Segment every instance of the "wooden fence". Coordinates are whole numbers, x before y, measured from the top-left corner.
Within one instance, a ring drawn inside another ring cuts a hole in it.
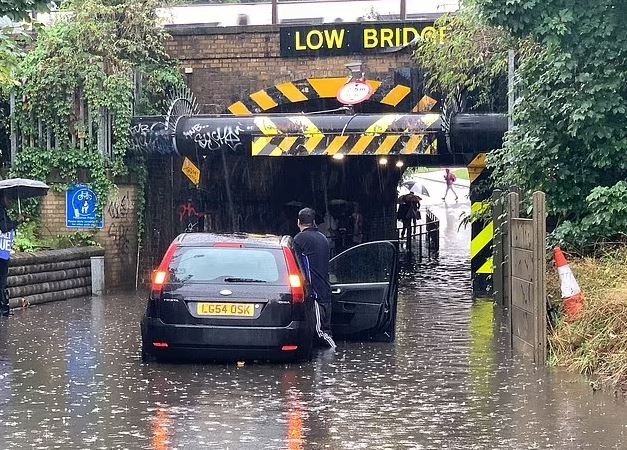
[[[500,191],[494,191],[493,219],[495,224],[494,255],[494,289],[496,302],[504,308],[506,325],[511,337],[511,343],[513,350],[531,356],[536,364],[544,364],[546,360],[546,335],[547,325],[546,302],[546,228],[545,193],[535,192],[533,196],[532,218],[522,218],[520,212],[520,196],[516,191],[505,195]]]

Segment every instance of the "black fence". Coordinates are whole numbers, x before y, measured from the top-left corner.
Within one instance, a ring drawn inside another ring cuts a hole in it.
[[[397,227],[397,241],[400,249],[404,249],[408,253],[417,253],[421,258],[424,251],[428,257],[436,256],[439,250],[439,232],[440,224],[439,220],[428,208],[424,210],[425,222],[421,223],[412,223],[408,230],[401,227]]]

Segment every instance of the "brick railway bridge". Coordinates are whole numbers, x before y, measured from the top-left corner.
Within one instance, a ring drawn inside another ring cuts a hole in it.
[[[395,238],[397,186],[405,169],[414,166],[466,166],[470,169],[472,209],[477,209],[490,194],[484,185],[486,152],[500,147],[508,119],[502,114],[466,114],[445,109],[441,97],[427,91],[423,72],[411,59],[411,49],[400,41],[408,27],[422,34],[433,23],[418,22],[311,25],[307,26],[256,26],[236,27],[170,26],[169,54],[180,60],[189,88],[175,94],[168,112],[162,117],[135,117],[132,136],[137,149],[149,153],[149,172],[146,203],[146,245],[142,254],[142,267],[153,266],[173,237],[191,225],[215,231],[243,230],[256,232],[293,233],[294,212],[290,205],[309,205],[323,212],[329,198],[359,203],[367,225],[367,239]],[[492,271],[491,255],[492,223],[474,223],[472,232],[471,267],[477,291],[485,290],[487,277]],[[351,79],[347,66],[370,86],[373,93],[368,100],[348,108],[336,99],[339,90]],[[352,40],[348,48],[333,43],[324,49],[324,36],[388,35],[389,40],[374,48]],[[186,158],[201,170],[197,186],[182,173]],[[309,47],[297,41],[295,36],[310,36]],[[434,39],[443,36],[442,30],[434,30]]]

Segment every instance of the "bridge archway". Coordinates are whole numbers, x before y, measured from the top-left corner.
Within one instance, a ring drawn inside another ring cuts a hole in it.
[[[259,90],[230,105],[223,115],[181,116],[167,122],[174,124],[155,139],[162,149],[170,146],[179,166],[178,156],[187,156],[200,166],[202,176],[200,189],[194,188],[175,167],[170,167],[170,176],[175,177],[179,192],[175,203],[199,194],[205,198],[197,211],[207,211],[204,222],[214,231],[246,230],[258,232],[293,232],[279,228],[284,224],[293,225],[292,213],[287,214],[282,205],[307,204],[324,212],[326,199],[342,198],[360,204],[380,231],[369,234],[368,239],[390,239],[395,231],[396,188],[405,166],[472,166],[478,175],[475,181],[486,177],[484,158],[476,159],[477,153],[495,148],[502,133],[503,116],[464,114],[446,117],[436,111],[437,101],[414,91],[407,85],[390,81],[368,80],[375,94],[352,115],[341,109],[336,97],[337,91],[348,79],[344,77],[328,78],[310,78],[282,83]],[[473,263],[473,277],[485,279],[492,270],[489,260],[489,224],[476,224],[473,228],[473,240],[480,234],[480,248]],[[473,204],[486,200],[470,191]],[[381,156],[388,156],[388,166],[378,164]],[[345,156],[345,161],[333,161],[331,156]],[[140,118],[145,124],[158,118]]]

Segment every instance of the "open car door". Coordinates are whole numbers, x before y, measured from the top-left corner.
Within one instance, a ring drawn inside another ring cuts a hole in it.
[[[392,342],[395,336],[398,284],[398,252],[395,246],[387,240],[360,244],[345,251],[330,260],[329,270],[332,293],[332,329],[334,336],[355,340],[360,339]]]

